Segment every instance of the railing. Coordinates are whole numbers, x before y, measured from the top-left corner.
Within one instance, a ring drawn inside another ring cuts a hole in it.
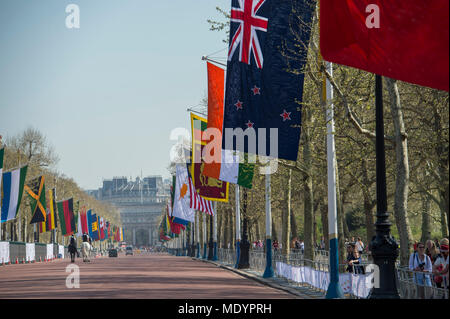
[[[272,249],[272,267],[276,277],[283,277],[290,285],[300,287],[306,287],[324,295],[328,286],[329,276],[329,258],[328,251],[320,250],[315,250],[315,260],[309,260],[304,258],[304,251],[297,249],[291,249],[288,259],[280,249]],[[425,276],[430,278],[423,281],[419,280],[425,273],[411,271],[403,267],[399,267],[397,262],[397,286],[399,294],[402,299],[434,299],[449,298],[448,287],[448,282],[444,279],[440,286],[435,282],[433,274],[425,274]],[[339,265],[340,280],[341,286],[344,285],[346,289],[344,291],[347,298],[366,298],[371,288],[374,274],[365,272],[366,267],[370,264],[370,259],[368,255],[362,255],[362,264],[351,266],[344,264]],[[262,275],[266,267],[266,254],[263,248],[257,247],[249,250],[249,269]],[[218,248],[218,261],[226,265],[235,267],[236,262],[236,251],[233,249]],[[279,271],[283,265],[298,272],[294,276],[287,276]],[[309,275],[309,271],[313,273],[314,280],[310,280],[312,275],[311,274],[308,280],[303,277],[306,268]],[[169,249],[169,253],[181,255],[180,249]],[[298,278],[300,273],[302,274],[302,278]]]
[[[233,249],[224,249],[220,248],[217,250],[218,260],[219,261],[227,265],[235,265],[236,261],[236,251]]]
[[[397,280],[400,296],[405,299],[449,299],[448,282],[448,278],[441,276],[442,282],[438,285],[435,280],[437,276],[433,274],[421,272],[412,271],[404,267],[397,267]]]
[[[58,257],[57,252],[60,247],[56,244],[33,243],[1,241],[0,244],[0,265],[11,263],[28,263],[32,262],[48,260],[52,260]]]
[[[324,295],[328,286],[329,276],[329,260],[327,251],[315,250],[316,257],[314,261],[305,259],[302,251],[298,250],[292,250],[288,258],[280,252],[282,250],[272,250],[272,267],[276,276],[285,278],[290,285],[300,287],[307,287]],[[434,275],[430,274],[430,286],[418,283],[414,278],[423,273],[414,272],[397,266],[397,285],[400,297],[403,299],[410,299],[423,298],[427,299],[448,298],[448,293],[447,284],[444,279],[442,287],[438,287],[434,280]],[[365,273],[366,266],[370,264],[367,254],[360,265],[349,266],[345,264],[339,264],[340,281],[342,285],[346,286],[345,292],[346,298],[366,298],[371,288],[374,274],[370,273]],[[262,248],[250,249],[249,256],[250,269],[262,275],[266,267],[266,254]],[[298,271],[299,269],[313,271],[315,277],[313,281],[302,278],[287,278],[277,270],[277,262],[288,266]],[[218,248],[218,255],[219,262],[228,265],[234,266],[236,262],[236,251],[233,249],[226,249]]]

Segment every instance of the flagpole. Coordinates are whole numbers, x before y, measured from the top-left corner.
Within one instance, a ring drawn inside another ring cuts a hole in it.
[[[271,206],[271,175],[269,171],[271,169],[267,169],[265,177],[265,190],[266,212],[266,267],[262,278],[269,278],[274,276],[274,273],[272,265],[272,239]]]
[[[191,255],[189,256],[194,257],[195,257],[195,251],[196,247],[195,238],[195,225],[196,227],[195,218],[193,223],[191,223]]]
[[[54,237],[54,241],[59,245],[58,233],[57,229],[56,224],[57,212],[56,214],[57,208],[55,207],[53,207],[54,212],[53,217],[55,220]],[[53,197],[53,203],[56,207],[56,200],[57,202],[56,196],[57,184],[57,180],[55,176],[54,194],[53,192],[54,199]]]
[[[330,274],[330,281],[326,295],[326,299],[344,298],[344,295],[339,282],[339,267],[338,240],[337,222],[336,195],[336,159],[335,152],[334,129],[333,106],[332,100],[333,98],[333,92],[330,81],[326,79],[324,84],[325,92],[323,92],[326,105],[327,138],[327,155],[328,195],[328,219],[329,241]],[[332,75],[332,63],[326,62],[326,68],[329,74]]]
[[[203,259],[207,259],[207,248],[206,231],[206,215],[207,214],[203,213]]]
[[[180,256],[181,254],[181,249],[182,233],[180,229],[180,233],[177,239],[177,252],[176,256]]]
[[[227,64],[222,63],[209,58],[210,57],[204,56],[202,56],[202,60],[205,61],[211,62],[227,67]]]
[[[19,211],[17,211],[15,218],[13,222],[14,228],[14,230],[13,234],[15,238],[16,237],[17,229],[16,231],[17,220],[18,218],[20,222],[20,218],[18,216]],[[18,165],[20,169],[20,152],[21,151],[17,150],[18,158]],[[16,238],[14,239],[18,239],[20,238]],[[20,204],[19,202],[18,205]],[[20,227],[20,224],[19,225]]]
[[[199,223],[199,211],[196,211],[196,243],[197,249],[196,258],[200,258],[201,257],[200,252],[200,240]]]
[[[214,212],[213,219],[214,223],[213,236],[213,256],[212,260],[214,261],[216,261],[218,260],[217,253],[217,203],[215,200],[214,205]]]
[[[212,260],[213,258],[213,244],[214,246],[213,239],[213,223],[214,225],[213,217],[214,216],[210,215],[209,222],[210,229],[209,236],[209,242],[208,248],[209,246],[208,253],[208,260]]]
[[[21,237],[21,220],[19,217],[18,224],[18,240],[20,243]]]
[[[182,230],[182,254],[180,255],[185,256],[186,256],[186,246],[187,224],[184,230]]]
[[[240,236],[241,238],[240,229],[240,200],[239,189],[239,185],[237,184],[235,188],[236,192],[235,194],[236,208],[236,261],[235,268],[238,268],[239,263],[240,251]]]

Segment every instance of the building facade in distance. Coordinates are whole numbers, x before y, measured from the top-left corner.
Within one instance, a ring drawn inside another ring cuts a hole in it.
[[[170,195],[170,185],[167,180],[164,182],[161,176],[148,176],[143,178],[136,177],[135,181],[129,180],[125,177],[118,177],[103,180],[103,186],[97,190],[86,191],[88,194],[99,200],[114,205],[120,212],[121,219],[124,232],[124,240],[127,244],[131,244],[136,247],[155,245],[159,240],[158,227],[159,225],[158,220],[164,207]]]

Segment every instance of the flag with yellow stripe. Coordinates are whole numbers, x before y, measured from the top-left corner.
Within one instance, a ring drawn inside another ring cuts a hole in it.
[[[40,226],[40,231],[41,233],[55,229],[57,227],[56,212],[55,190],[56,189],[50,189],[48,192],[48,203],[46,216],[46,220],[40,223],[39,228]]]
[[[46,222],[46,211],[45,206],[46,208],[45,185],[44,186],[45,179],[43,175],[38,178],[31,180],[29,184],[24,187],[25,190],[29,196],[32,218],[30,224],[42,222]]]

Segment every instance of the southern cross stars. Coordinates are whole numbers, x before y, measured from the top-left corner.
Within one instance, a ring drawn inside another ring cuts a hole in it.
[[[247,126],[247,128],[253,128],[254,127],[254,123],[249,120],[246,124]]]
[[[286,110],[283,110],[283,113],[279,115],[283,118],[283,122],[287,120],[291,120],[290,116],[291,112],[287,112]]]
[[[256,87],[256,85],[254,85],[254,86],[251,90],[255,96],[256,95],[258,95],[256,94],[260,95],[260,88]]]
[[[244,108],[243,107],[243,102],[242,102],[238,100],[237,103],[233,104],[235,105],[237,110]]]

